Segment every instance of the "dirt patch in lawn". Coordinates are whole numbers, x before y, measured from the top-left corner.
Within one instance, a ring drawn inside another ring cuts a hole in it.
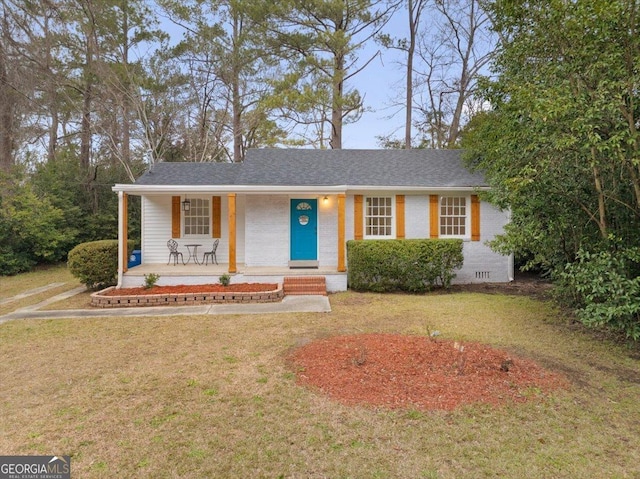
[[[451,410],[464,405],[479,403],[494,405],[523,402],[541,397],[556,389],[568,387],[569,383],[563,375],[546,370],[533,361],[478,343],[462,343],[425,337],[394,334],[363,334],[331,337],[309,343],[293,351],[288,358],[292,367],[296,370],[299,383],[315,389],[344,404],[351,405],[364,405],[394,409]]]
[[[500,294],[526,296],[541,300],[546,300],[550,299],[553,285],[548,279],[542,278],[538,274],[517,272],[514,280],[508,283],[480,283],[453,285],[447,292],[475,292],[489,294]]]
[[[182,285],[158,286],[154,286],[150,288],[140,287],[113,289],[100,293],[105,296],[122,296],[166,294],[205,293],[223,293],[244,292],[254,293],[277,290],[278,285],[274,283],[238,283],[225,286],[218,284]]]

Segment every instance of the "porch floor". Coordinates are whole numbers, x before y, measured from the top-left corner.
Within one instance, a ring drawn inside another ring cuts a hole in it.
[[[128,276],[143,276],[151,273],[163,276],[209,276],[217,278],[223,274],[228,273],[228,264],[217,264],[200,265],[191,263],[186,265],[179,264],[177,265],[162,263],[155,263],[151,264],[142,264],[131,268],[123,275]],[[347,273],[338,272],[335,267],[301,268],[290,268],[286,266],[280,267],[248,267],[243,264],[237,264],[237,273],[230,274],[230,276],[238,275],[249,276],[305,276],[344,275]]]
[[[157,285],[199,284],[218,283],[221,275],[228,274],[228,264],[208,265],[189,264],[185,265],[180,264],[176,265],[163,263],[141,264],[131,268],[123,275],[121,287],[132,287],[141,286],[144,282],[144,276],[152,273],[160,276]],[[283,283],[285,277],[321,276],[325,278],[326,284],[326,291],[330,292],[347,291],[347,272],[337,272],[336,267],[301,268],[291,268],[287,266],[277,267],[248,267],[243,264],[237,264],[237,272],[230,275],[230,283],[250,282],[255,283]]]

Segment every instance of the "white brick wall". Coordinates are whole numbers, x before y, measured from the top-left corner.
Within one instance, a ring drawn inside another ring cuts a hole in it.
[[[347,195],[345,203],[345,241],[354,240],[354,195]]]
[[[237,195],[237,262],[252,266],[287,267],[290,255],[290,195]],[[513,275],[511,258],[495,254],[485,243],[501,232],[509,219],[508,212],[502,212],[485,202],[481,204],[481,242],[464,241],[464,266],[457,274],[456,283],[485,282],[508,282]],[[171,196],[147,196],[142,198],[142,263],[166,263],[168,259],[167,241],[171,235]],[[318,197],[318,260],[321,267],[337,267],[337,197],[330,194],[328,203],[324,204],[322,197]],[[405,206],[406,238],[429,238],[429,195],[405,195]],[[222,194],[222,236],[217,252],[218,262],[228,263],[228,197]],[[345,238],[350,241],[354,236],[354,195],[347,195],[346,202]],[[200,259],[203,252],[209,250],[213,240],[208,236],[177,239],[181,250],[186,253],[185,243],[202,243],[199,253]]]
[[[482,202],[480,210],[481,230],[480,228],[481,237],[479,242],[464,241],[464,264],[462,269],[458,271],[454,283],[501,282],[510,282],[513,278],[513,267],[511,257],[500,255],[492,251],[486,242],[491,240],[498,234],[502,234],[504,226],[509,222],[509,213],[505,211],[500,211],[486,202]]]
[[[476,242],[465,240],[463,248],[464,260],[463,268],[458,271],[453,283],[494,282],[508,282],[513,278],[512,262],[510,258],[493,252],[485,243],[502,232],[509,219],[509,212],[502,212],[486,202],[482,202],[480,214],[481,222],[481,240]],[[405,235],[406,239],[429,238],[430,234],[429,211],[429,195],[405,195]],[[353,195],[349,195],[347,199],[346,214],[346,240],[354,239],[354,202]]]
[[[246,197],[239,195],[236,198],[236,263],[245,263],[246,216]],[[223,255],[218,254],[218,261],[224,263],[228,263],[228,199],[223,195],[222,204],[222,238],[220,242],[224,244],[223,251]]]
[[[338,232],[337,223],[338,219],[337,200],[337,196],[329,196],[326,205],[321,196],[318,200],[318,208],[319,212],[318,223],[318,237],[319,255],[318,260],[321,267],[337,267],[337,252],[338,246],[337,242]]]
[[[429,196],[411,196],[407,195],[405,198],[405,236],[407,239],[414,238],[429,238],[430,231],[429,208]]]
[[[290,202],[292,197],[285,195],[276,196],[270,195],[247,195],[246,200],[246,247],[245,262],[247,266],[266,266],[287,267],[290,257]],[[329,195],[327,204],[323,203],[322,197],[318,198],[318,262],[323,267],[337,266],[337,198]]]
[[[245,263],[247,267],[266,266],[284,267],[288,265],[289,257],[289,196],[259,195],[248,195],[246,199],[245,234]]]

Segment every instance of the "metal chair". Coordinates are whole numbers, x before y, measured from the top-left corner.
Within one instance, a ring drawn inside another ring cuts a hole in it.
[[[179,251],[178,250],[178,244],[175,240],[171,239],[167,242],[167,246],[170,252],[169,256],[169,260],[167,264],[170,264],[172,256],[174,260],[174,265],[176,265],[177,264],[178,256],[180,257],[183,264],[184,266],[184,259],[183,254]]]
[[[208,258],[210,257],[212,261],[212,265],[215,261],[216,266],[218,264],[217,262],[216,251],[219,243],[219,239],[216,239],[213,244],[213,247],[211,251],[207,252],[204,253],[202,262],[205,262],[205,265],[208,264]]]

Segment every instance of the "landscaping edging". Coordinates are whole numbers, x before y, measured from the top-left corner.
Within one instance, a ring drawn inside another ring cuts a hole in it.
[[[108,296],[103,293],[116,289],[113,286],[95,293],[91,294],[91,306],[101,308],[166,306],[191,306],[205,304],[228,303],[256,303],[279,302],[284,296],[282,284],[278,284],[278,288],[272,291],[258,292],[225,292],[191,293],[161,294]]]

